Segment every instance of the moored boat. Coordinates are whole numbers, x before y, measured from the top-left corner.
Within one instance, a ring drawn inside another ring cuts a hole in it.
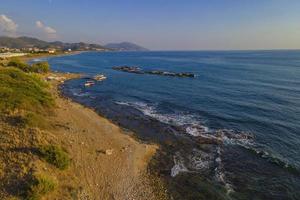
[[[97,81],[102,81],[106,79],[108,77],[106,77],[102,74],[100,74],[93,77],[93,79]]]
[[[88,87],[94,85],[96,83],[93,81],[86,81],[84,85],[86,87]]]

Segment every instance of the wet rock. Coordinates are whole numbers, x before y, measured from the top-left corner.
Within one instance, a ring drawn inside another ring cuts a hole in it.
[[[211,136],[213,137],[207,137],[203,135],[199,136],[197,136],[196,139],[199,144],[212,144],[219,145],[223,143],[223,140],[221,138],[215,137]]]

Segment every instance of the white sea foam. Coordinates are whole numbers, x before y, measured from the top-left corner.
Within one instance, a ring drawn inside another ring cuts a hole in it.
[[[33,59],[32,62],[39,62],[46,61],[46,59],[40,58],[35,58],[37,59]]]
[[[121,105],[130,106],[140,111],[145,115],[155,119],[163,123],[169,124],[177,126],[184,126],[185,128],[186,133],[193,136],[200,136],[201,134],[209,132],[209,131],[208,127],[204,126],[197,117],[197,116],[189,114],[178,113],[174,114],[166,114],[160,113],[158,112],[156,107],[147,104],[142,102],[115,102],[116,104]]]
[[[174,165],[171,169],[171,176],[174,177],[178,175],[180,173],[184,172],[188,172],[188,170],[185,165],[184,162],[184,160],[180,153],[181,152],[176,152],[173,158],[174,160]]]
[[[190,156],[189,157],[189,166],[194,170],[205,170],[209,169],[212,164],[213,160],[213,157],[211,153],[204,152],[197,149],[193,149],[193,150]]]
[[[202,133],[208,133],[209,131],[208,127],[202,126],[204,125],[191,125],[187,127],[186,130],[187,133],[193,136],[200,136],[204,134]]]
[[[131,105],[127,102],[122,102],[116,101],[115,103],[119,105],[122,105],[129,106]]]
[[[217,148],[217,156],[215,160],[215,161],[217,165],[217,167],[215,169],[215,177],[217,181],[223,184],[227,191],[227,195],[228,194],[234,191],[232,186],[226,179],[225,173],[224,172],[223,165],[221,157],[221,148],[219,145]]]
[[[186,133],[192,136],[197,137],[201,137],[206,139],[213,140],[226,145],[232,145],[249,146],[253,144],[253,139],[250,134],[241,132],[237,132],[230,130],[225,129],[221,129],[216,131],[209,130],[209,128],[203,125],[197,116],[189,114],[184,114],[180,113],[174,114],[165,114],[158,112],[156,107],[142,102],[115,102],[120,105],[130,106],[140,111],[145,115],[158,120],[163,123],[169,124],[181,127],[183,127]]]
[[[130,106],[140,111],[145,115],[158,120],[163,123],[169,124],[181,127],[188,134],[192,136],[214,141],[218,144],[248,146],[253,144],[253,139],[250,134],[241,132],[235,132],[231,130],[222,129],[214,131],[210,130],[205,126],[201,122],[196,116],[188,114],[163,114],[158,112],[156,107],[140,102],[116,102],[117,104],[126,106]],[[174,165],[171,170],[171,176],[174,177],[181,173],[185,172],[202,173],[206,173],[210,169],[216,164],[217,166],[215,169],[215,180],[223,184],[227,191],[229,193],[234,191],[232,186],[226,179],[223,167],[221,156],[221,145],[216,145],[216,152],[205,152],[198,149],[194,149],[187,157],[183,157],[179,152],[175,153],[174,158]]]
[[[222,129],[221,129],[216,131],[216,136],[222,140],[224,144],[229,145],[239,145],[245,147],[253,146],[254,144],[253,136],[251,134],[243,132],[237,132],[232,130]]]
[[[71,91],[73,96],[84,97],[84,96],[88,96],[91,94],[88,92],[83,92],[81,91],[83,90],[79,89],[74,88],[74,89],[69,90]]]

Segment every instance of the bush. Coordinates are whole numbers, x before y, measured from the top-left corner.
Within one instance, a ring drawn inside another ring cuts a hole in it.
[[[53,165],[62,170],[66,169],[69,165],[70,164],[70,160],[68,154],[61,148],[57,146],[51,145],[46,145],[48,146],[43,146],[39,148],[39,152],[40,156],[44,159],[49,163]]]
[[[8,63],[7,66],[14,67],[15,67],[25,72],[30,72],[30,65],[29,65],[26,63],[17,58],[15,58],[11,59]]]
[[[44,114],[54,105],[54,101],[51,95],[47,90],[48,86],[47,83],[42,80],[34,74],[27,74],[17,69],[13,68],[0,68],[0,113],[10,113],[18,111],[28,111],[36,113]]]
[[[50,71],[50,66],[48,62],[40,62],[32,64],[31,66],[28,64],[19,59],[15,58],[14,58],[10,60],[7,65],[9,67],[15,67],[23,71],[29,73],[27,72],[42,73],[46,73]]]
[[[31,72],[40,73],[46,73],[50,71],[50,66],[48,62],[40,62],[32,64],[31,68]]]
[[[26,199],[29,200],[38,200],[42,198],[45,195],[53,191],[54,191],[57,186],[57,183],[52,179],[51,178],[44,175],[37,175],[39,176],[35,176],[31,177],[31,181],[30,179],[27,184]]]

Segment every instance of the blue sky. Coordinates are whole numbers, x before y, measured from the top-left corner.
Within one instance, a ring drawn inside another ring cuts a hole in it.
[[[300,0],[294,0],[21,0],[0,0],[0,34],[15,36],[25,35],[37,37],[47,40],[59,40],[71,42],[80,41],[101,43],[128,41],[139,44],[154,50],[187,50],[220,49],[300,49]]]

